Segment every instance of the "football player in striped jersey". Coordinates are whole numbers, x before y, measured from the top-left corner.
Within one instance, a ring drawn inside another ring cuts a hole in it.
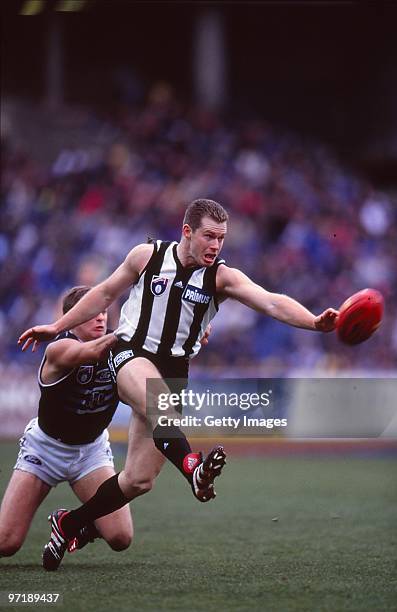
[[[185,214],[180,242],[171,243],[159,241],[153,244],[142,244],[132,249],[122,264],[104,281],[95,287],[70,311],[53,324],[33,327],[22,334],[18,342],[25,348],[50,339],[63,330],[87,320],[108,306],[129,288],[131,294],[122,309],[118,328],[115,333],[119,339],[113,350],[110,364],[116,378],[120,398],[134,409],[125,466],[122,471],[101,485],[93,498],[77,510],[53,513],[52,526],[58,536],[70,541],[84,525],[116,509],[150,489],[166,457],[170,460],[188,480],[197,499],[207,502],[215,496],[213,484],[225,464],[225,454],[222,446],[215,447],[205,459],[198,453],[193,453],[184,434],[171,420],[180,416],[175,409],[165,426],[159,425],[156,399],[161,394],[181,390],[180,380],[187,379],[189,362],[200,351],[200,338],[208,324],[218,311],[219,303],[228,298],[235,299],[253,309],[290,325],[309,330],[327,332],[335,328],[337,311],[331,308],[316,316],[295,300],[285,295],[272,293],[257,285],[239,270],[228,267],[220,255],[227,231],[228,214],[222,206],[213,200],[200,199],[190,203]],[[152,409],[148,410],[146,382],[149,378]],[[165,380],[175,378],[179,381],[174,388],[167,386]],[[148,423],[153,431],[153,440],[146,435]]]

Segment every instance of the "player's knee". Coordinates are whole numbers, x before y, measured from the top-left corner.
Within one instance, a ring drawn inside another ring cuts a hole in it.
[[[132,541],[132,533],[127,532],[119,533],[115,535],[108,539],[108,543],[112,550],[117,551],[122,551],[127,549],[130,545]]]
[[[153,480],[151,479],[143,479],[139,481],[137,481],[134,485],[134,489],[137,493],[137,496],[140,496],[150,492],[153,487]]]
[[[148,479],[143,479],[139,484],[140,490],[140,494],[142,495],[147,493],[151,491],[153,487],[154,482],[153,479]]]
[[[127,490],[124,494],[128,497],[134,498],[145,494],[149,492],[153,487],[153,479],[148,477],[144,477],[140,478],[133,477],[127,480]]]
[[[12,556],[17,552],[18,552],[22,545],[22,541],[19,540],[12,536],[4,537],[0,533],[0,557],[8,557]]]

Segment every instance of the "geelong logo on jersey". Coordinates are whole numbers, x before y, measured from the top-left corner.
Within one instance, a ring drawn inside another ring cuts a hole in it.
[[[168,278],[162,277],[157,275],[153,275],[150,286],[152,294],[156,297],[162,295],[166,289],[168,282]]]
[[[212,296],[203,290],[197,287],[188,284],[183,294],[182,299],[194,304],[209,304]]]

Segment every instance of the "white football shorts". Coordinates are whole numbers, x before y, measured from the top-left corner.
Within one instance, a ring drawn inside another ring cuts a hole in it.
[[[96,469],[106,466],[114,468],[113,456],[109,441],[109,434],[107,429],[93,442],[81,445],[68,445],[58,441],[44,433],[38,425],[38,419],[34,418],[28,424],[19,442],[20,448],[17,460],[14,469],[25,471],[35,475],[50,486],[54,487],[61,482],[68,482],[72,484]]]

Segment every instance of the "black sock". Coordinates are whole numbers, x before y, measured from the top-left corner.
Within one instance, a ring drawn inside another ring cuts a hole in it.
[[[91,523],[96,519],[111,513],[119,509],[130,501],[123,493],[120,488],[118,482],[118,473],[102,483],[93,497],[77,509],[70,512],[61,520],[60,526],[62,530],[67,538],[74,538],[82,527]]]
[[[201,455],[192,452],[190,445],[184,433],[179,428],[172,424],[162,426],[158,425],[153,429],[153,437],[155,445],[158,449],[168,460],[172,462],[188,481],[190,484],[192,481],[192,476],[193,468],[201,459]],[[187,458],[191,458],[193,461],[186,461]]]
[[[98,538],[102,538],[101,534],[100,533],[96,527],[94,523],[91,523],[85,527],[82,528],[83,531],[84,529],[87,536],[90,541]]]

